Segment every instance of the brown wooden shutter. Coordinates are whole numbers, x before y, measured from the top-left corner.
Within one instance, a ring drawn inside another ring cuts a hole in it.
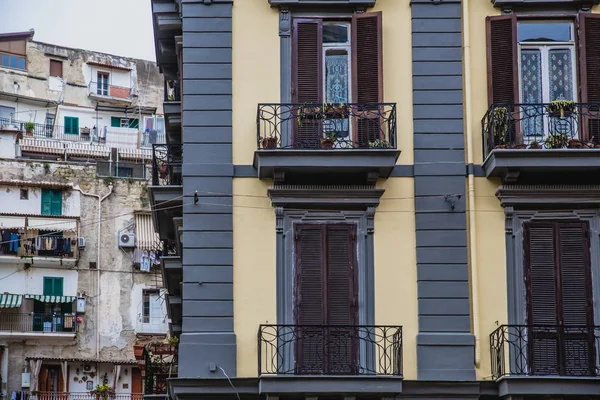
[[[352,18],[352,43],[353,85],[353,97],[357,103],[379,103],[383,102],[383,54],[382,31],[382,12],[375,12],[371,13],[354,14]]]
[[[600,54],[598,50],[600,47],[600,15],[591,13],[585,13],[581,12],[579,16],[578,43],[579,77],[579,101],[582,103],[600,103]],[[600,119],[587,116],[582,116],[582,139],[587,140],[592,140],[596,143],[600,143]]]
[[[328,318],[326,323],[330,326],[327,333],[327,340],[329,344],[327,351],[327,367],[326,372],[330,374],[355,374],[358,368],[357,357],[358,332],[350,326],[356,325],[357,321],[356,315],[357,303],[355,285],[355,259],[356,237],[354,226],[345,224],[327,225],[327,235],[326,239],[327,251],[327,285],[326,289]]]
[[[322,21],[318,19],[294,19],[293,32],[292,75],[292,95],[293,103],[321,105],[322,99]],[[321,125],[320,119],[311,118],[300,120],[294,118],[294,147],[307,147],[311,148],[320,147]]]
[[[516,25],[516,15],[513,14],[499,16],[487,17],[487,43],[488,99],[490,105],[494,103],[519,103],[518,72],[518,51]]]
[[[352,78],[353,98],[355,103],[383,103],[383,53],[382,30],[382,12],[370,13],[354,14],[352,20]],[[353,124],[356,135],[354,139],[360,148],[369,148],[369,143],[379,139],[384,139],[381,128],[382,124],[379,112],[374,111],[380,108],[375,104],[367,106],[362,105],[354,112],[360,116],[354,118]]]
[[[296,317],[298,326],[296,332],[297,341],[296,346],[296,372],[300,374],[318,374],[322,372],[325,358],[324,334],[322,325],[326,324],[326,319],[324,295],[324,225],[296,225],[296,240]]]
[[[50,60],[50,76],[53,77],[58,77],[62,78],[63,76],[63,63],[62,61],[54,60]]]

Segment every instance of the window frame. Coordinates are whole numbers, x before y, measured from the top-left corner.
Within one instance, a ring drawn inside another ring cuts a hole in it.
[[[63,78],[64,69],[63,71],[64,64],[62,60],[52,59],[50,59],[49,62],[49,76],[52,77],[57,77],[61,79]],[[53,63],[56,65],[60,64],[60,75],[52,75],[52,67]]]
[[[0,68],[5,68],[18,71],[27,71],[27,57],[23,55],[15,54],[3,51],[1,52],[0,53]],[[22,59],[24,64],[24,68],[13,67],[9,66],[11,65],[11,57],[14,57],[18,59]],[[4,60],[3,57],[7,57],[8,62],[7,65],[3,65]]]
[[[20,189],[20,200],[28,200],[29,189]]]
[[[96,82],[96,92],[98,95],[105,96],[109,96],[110,94],[110,72],[102,71],[97,71],[96,74],[97,81]],[[102,80],[102,86],[106,88],[102,90],[100,84]],[[101,76],[105,77],[101,80]]]

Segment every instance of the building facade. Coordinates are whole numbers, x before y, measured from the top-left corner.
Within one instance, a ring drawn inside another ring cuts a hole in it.
[[[162,279],[158,261],[163,253],[163,246],[154,231],[147,190],[153,143],[164,141],[162,107],[163,81],[155,63],[51,45],[32,41],[33,32],[0,35],[0,218],[0,398],[44,400],[97,398],[92,392],[100,385],[108,385],[112,398],[121,400],[142,399],[147,363],[135,357],[134,345],[152,343],[157,347],[167,343],[168,323]]]
[[[17,151],[17,155],[43,154],[52,159],[100,158],[116,162],[141,164],[150,159],[151,146],[155,143],[164,143],[164,121],[161,102],[164,90],[162,78],[154,62],[65,47],[33,41],[34,31],[0,34],[0,124],[7,126],[13,126],[23,132]],[[141,177],[139,172],[134,171],[135,177]],[[111,149],[119,149],[115,154]],[[118,175],[116,170],[110,174]]]
[[[157,60],[167,83],[177,95],[165,99],[166,145],[155,145],[154,179],[149,189],[158,234],[176,253],[162,260],[172,333],[179,336],[178,377],[169,380],[169,394],[176,399],[199,398],[204,395],[234,397],[487,398],[599,396],[600,329],[596,178],[598,142],[595,81],[598,1],[544,0],[412,0],[229,0],[179,1],[152,1]]]

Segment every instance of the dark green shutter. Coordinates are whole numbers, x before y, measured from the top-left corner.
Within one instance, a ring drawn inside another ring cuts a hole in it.
[[[64,119],[64,133],[67,134],[79,134],[79,118],[77,117],[69,117],[65,116]]]
[[[43,294],[46,296],[63,296],[63,277],[44,277],[43,290]]]
[[[41,214],[46,215],[62,215],[62,190],[46,190],[45,188],[42,192],[42,207]]]
[[[117,128],[121,127],[120,122],[121,118],[119,117],[111,117],[111,127],[117,127]]]

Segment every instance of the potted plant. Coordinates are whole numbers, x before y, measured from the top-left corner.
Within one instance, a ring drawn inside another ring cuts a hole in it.
[[[35,127],[35,123],[31,122],[25,122],[24,127],[25,127],[26,135],[29,136],[33,136],[33,134]]]
[[[519,144],[514,144],[510,147],[513,149],[525,149],[527,148],[527,144],[521,143]]]
[[[553,135],[549,135],[545,142],[546,148],[553,149],[557,149],[564,148],[569,140],[569,137],[565,134],[551,134]]]
[[[338,115],[342,116],[346,116],[348,113],[348,106],[344,103],[338,103],[333,105],[333,112]]]
[[[276,147],[277,141],[275,137],[265,137],[261,138],[261,147],[264,149],[275,149]]]
[[[176,346],[177,345],[179,340],[178,339],[177,337],[173,336],[168,339],[168,343],[172,346]]]
[[[508,111],[506,107],[498,107],[494,109],[492,117],[492,128],[494,139],[495,144],[496,142],[496,148],[506,148],[505,144],[506,138],[508,131]]]
[[[113,396],[115,393],[113,389],[107,384],[102,384],[104,385],[97,385],[96,388],[90,391],[90,394],[94,396],[96,400],[104,400],[109,399],[109,396]]]
[[[531,142],[529,146],[529,149],[541,149],[543,148],[541,144],[537,141],[535,140]]]
[[[325,134],[325,137],[320,139],[321,147],[324,149],[331,149],[333,146],[335,142],[335,132],[329,132]]]
[[[580,140],[576,138],[573,138],[567,141],[567,148],[581,148],[586,147],[586,144],[585,144]]]
[[[575,109],[575,105],[574,101],[568,100],[555,100],[550,103],[545,107],[551,117],[557,117],[562,118],[569,117]]]
[[[145,346],[136,341],[136,342],[133,347],[134,351],[134,355],[137,360],[138,358],[138,360],[143,358],[144,350],[144,348]]]
[[[369,148],[388,148],[390,147],[389,143],[386,142],[380,139],[376,139],[375,141],[369,143]]]

